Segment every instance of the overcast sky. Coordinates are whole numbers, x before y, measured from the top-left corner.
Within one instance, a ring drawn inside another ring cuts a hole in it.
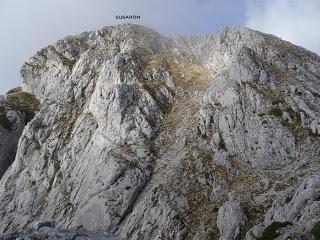
[[[320,54],[320,31],[317,25],[320,21],[320,0],[314,0],[189,0],[0,0],[0,95],[12,88],[20,85],[20,75],[19,70],[22,64],[38,50],[55,41],[65,36],[76,34],[86,30],[98,29],[104,26],[124,23],[124,20],[115,20],[115,15],[128,14],[140,15],[143,19],[132,22],[150,27],[167,36],[178,34],[202,34],[214,32],[225,26],[248,26],[255,29],[274,34],[316,52]]]

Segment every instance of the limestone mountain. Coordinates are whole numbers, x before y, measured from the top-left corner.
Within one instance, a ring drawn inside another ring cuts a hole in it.
[[[21,70],[23,81],[22,90],[36,97],[40,103],[35,115],[25,127],[19,141],[16,154],[13,150],[10,156],[16,159],[0,180],[0,232],[6,234],[27,229],[34,221],[53,220],[59,229],[74,229],[81,225],[91,231],[102,230],[122,239],[218,239],[222,240],[243,239],[320,239],[320,56],[273,36],[245,28],[227,28],[206,36],[179,36],[167,38],[152,30],[138,25],[124,24],[65,38],[41,50],[24,64]]]

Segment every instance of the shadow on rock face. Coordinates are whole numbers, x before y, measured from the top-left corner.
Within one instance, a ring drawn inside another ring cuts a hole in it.
[[[28,122],[32,120],[38,108],[39,104],[38,100],[33,95],[26,92],[21,91],[21,88],[16,88],[9,91],[5,96],[0,98],[0,178],[1,178],[14,161],[17,149],[17,145],[20,137],[25,126]]]

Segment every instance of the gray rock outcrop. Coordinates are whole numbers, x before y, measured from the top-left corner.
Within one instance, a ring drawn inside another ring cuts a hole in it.
[[[41,50],[24,64],[21,70],[23,81],[22,91],[32,94],[40,101],[40,108],[25,127],[19,141],[16,157],[12,165],[5,173],[0,182],[0,232],[5,234],[30,227],[35,220],[51,219],[55,221],[57,229],[74,229],[81,225],[90,231],[106,231],[122,239],[235,239],[238,235],[253,239],[273,230],[273,234],[281,236],[297,236],[303,239],[312,239],[313,230],[320,218],[317,204],[320,148],[320,56],[272,36],[245,28],[226,28],[208,36],[166,38],[154,31],[141,26],[124,24],[65,38]]]
[[[241,230],[241,228],[245,226],[247,219],[244,210],[238,202],[229,201],[219,208],[217,220],[217,226],[219,230],[221,235],[219,239],[220,240],[231,240],[236,239],[236,238],[239,234]]]

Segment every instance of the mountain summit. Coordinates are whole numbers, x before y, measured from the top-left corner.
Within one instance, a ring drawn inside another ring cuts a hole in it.
[[[41,50],[24,64],[21,70],[23,80],[22,91],[35,96],[41,104],[35,115],[25,127],[19,141],[14,162],[4,174],[0,182],[0,232],[6,234],[27,229],[34,221],[53,220],[59,229],[74,229],[80,226],[90,231],[102,230],[122,239],[218,239],[222,240],[245,239],[319,239],[320,223],[320,59],[318,55],[273,36],[245,28],[226,28],[207,36],[179,36],[167,38],[152,30],[138,25],[124,24],[65,38]]]

